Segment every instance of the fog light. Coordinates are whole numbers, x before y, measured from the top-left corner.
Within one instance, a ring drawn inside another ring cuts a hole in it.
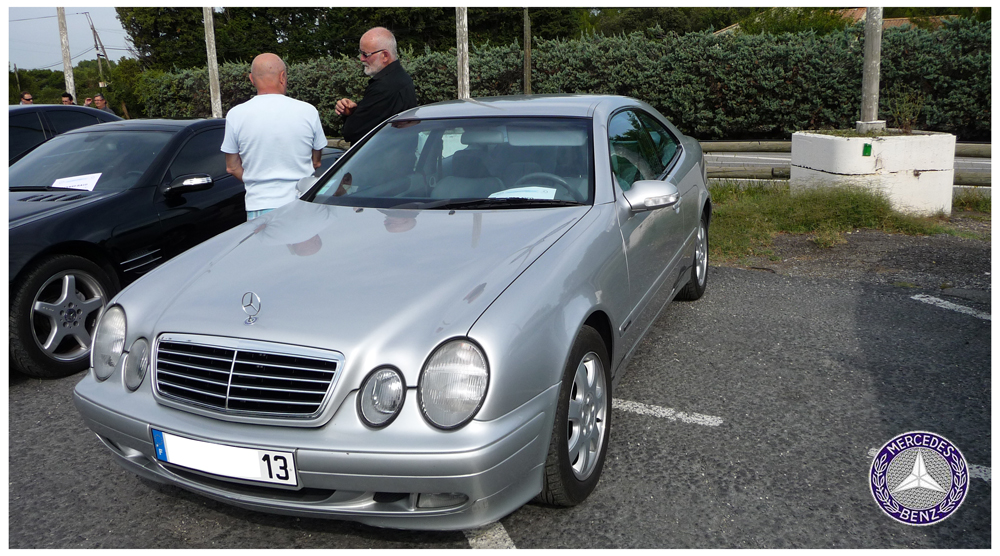
[[[135,391],[141,384],[150,366],[150,353],[148,340],[141,338],[133,343],[128,353],[125,357],[124,370],[124,381],[127,388],[131,391]]]
[[[419,493],[417,508],[441,508],[460,505],[465,503],[469,499],[466,495],[458,493]]]

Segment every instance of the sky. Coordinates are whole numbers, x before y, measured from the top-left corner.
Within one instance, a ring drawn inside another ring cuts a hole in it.
[[[56,71],[63,71],[61,46],[55,6],[32,8],[12,7],[8,9],[9,48],[8,59],[9,70],[13,71],[15,63],[18,69],[50,69]],[[83,7],[65,6],[67,30],[73,67],[81,60],[96,60],[93,35],[87,17],[83,13],[88,11],[109,58],[116,62],[122,57],[129,57],[126,47],[126,33],[117,19],[114,7]]]

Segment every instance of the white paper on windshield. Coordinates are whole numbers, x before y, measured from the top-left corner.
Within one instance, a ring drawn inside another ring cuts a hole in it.
[[[536,199],[551,200],[555,198],[556,189],[536,186],[531,186],[504,190],[490,195],[489,198],[515,198]]]
[[[79,190],[93,191],[102,173],[92,174],[61,178],[54,181],[51,187],[56,188],[65,188]]]

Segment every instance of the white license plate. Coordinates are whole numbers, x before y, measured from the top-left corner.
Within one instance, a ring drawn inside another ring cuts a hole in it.
[[[239,479],[297,486],[296,470],[293,453],[289,452],[244,448],[199,441],[170,434],[153,429],[152,433],[156,450],[157,459],[176,465],[220,476]]]

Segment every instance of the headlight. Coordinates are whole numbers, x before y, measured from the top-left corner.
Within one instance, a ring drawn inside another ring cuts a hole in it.
[[[116,305],[106,310],[101,317],[97,330],[94,337],[91,363],[98,380],[103,381],[110,377],[114,371],[123,352],[126,332],[126,318],[123,309]]]
[[[135,391],[141,384],[150,366],[150,352],[148,340],[141,338],[133,343],[126,357],[124,367],[124,381],[127,388],[131,391]]]
[[[444,429],[458,428],[472,419],[481,406],[485,396],[489,380],[488,368],[485,356],[478,346],[467,340],[453,340],[439,347],[430,357],[422,370],[418,390],[418,398],[425,417],[432,425]]]
[[[395,369],[383,368],[372,372],[363,382],[358,400],[358,413],[366,425],[373,427],[381,427],[389,424],[397,415],[403,404],[405,388],[402,377]]]

